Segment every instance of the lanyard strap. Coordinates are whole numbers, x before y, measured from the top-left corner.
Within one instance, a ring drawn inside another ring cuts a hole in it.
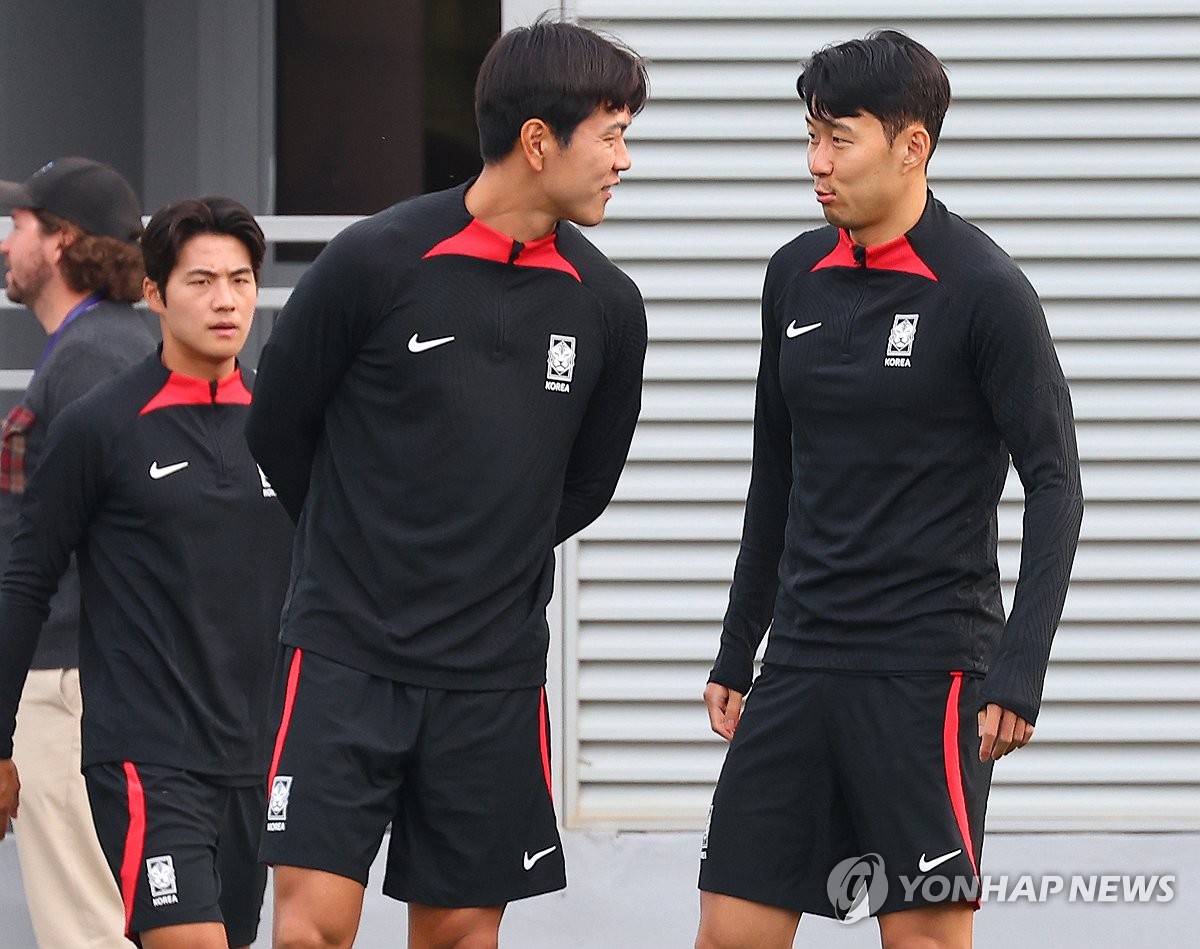
[[[35,374],[45,362],[53,350],[61,334],[74,320],[93,309],[105,299],[99,294],[92,294],[81,301],[68,312],[63,321],[49,338],[34,370]]]

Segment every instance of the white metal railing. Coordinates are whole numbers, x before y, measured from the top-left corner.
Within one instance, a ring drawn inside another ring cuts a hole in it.
[[[287,242],[326,242],[350,224],[360,220],[362,216],[346,215],[256,215],[269,245]],[[286,302],[292,290],[292,286],[268,286],[260,286],[258,304],[259,309],[279,309]],[[11,228],[11,218],[0,215],[0,239],[6,236]],[[20,306],[8,300],[6,296],[0,295],[0,308],[12,309]],[[0,387],[8,388],[8,379],[0,374]]]

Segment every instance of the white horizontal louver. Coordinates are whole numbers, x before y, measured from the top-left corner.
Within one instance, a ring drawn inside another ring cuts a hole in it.
[[[832,17],[804,18],[783,0],[581,0],[573,6],[581,22],[614,32],[649,59],[653,99],[629,133],[634,165],[592,238],[637,280],[646,296],[650,333],[643,415],[626,472],[610,510],[565,551],[565,821],[573,827],[692,828],[702,825],[725,746],[709,734],[700,696],[716,646],[739,536],[749,467],[760,284],[769,254],[796,233],[820,223],[804,167],[804,115],[793,88],[799,61],[820,46],[893,25],[926,43],[948,64],[955,97],[931,171],[931,186],[950,207],[982,226],[1019,261],[1041,294],[1073,392],[1088,507],[1072,587],[1058,636],[1035,743],[997,766],[989,826],[1015,830],[1177,830],[1200,826],[1200,309],[1200,2],[927,0],[902,4],[846,0]],[[1007,603],[1020,559],[1021,492],[1014,475],[1006,487],[998,521]]]

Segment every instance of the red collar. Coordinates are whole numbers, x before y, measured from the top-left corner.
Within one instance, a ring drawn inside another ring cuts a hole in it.
[[[558,252],[555,232],[543,238],[523,244],[504,234],[489,227],[477,219],[472,219],[468,225],[456,234],[440,242],[424,254],[425,259],[437,256],[448,255],[464,256],[527,267],[533,267],[561,271],[582,282],[576,268]]]
[[[140,411],[139,415],[144,415],[159,409],[175,406],[217,404],[250,405],[252,396],[243,379],[241,368],[237,367],[233,373],[223,379],[213,382],[170,372],[163,386]]]
[[[839,229],[838,243],[828,255],[812,267],[812,271],[833,267],[865,267],[871,269],[896,271],[913,274],[936,282],[938,278],[918,255],[906,235],[902,235],[884,244],[872,247],[863,247],[854,243],[845,229]]]

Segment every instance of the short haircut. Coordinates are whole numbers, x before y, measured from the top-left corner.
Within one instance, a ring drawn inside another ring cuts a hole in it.
[[[944,117],[950,102],[950,86],[944,65],[926,48],[903,33],[892,30],[878,30],[864,38],[826,47],[816,52],[806,64],[797,81],[797,90],[812,116],[823,121],[869,113],[879,120],[890,143],[908,125],[915,122],[923,124],[930,136],[930,155],[936,146]]]
[[[106,299],[116,302],[134,303],[143,297],[142,285],[144,276],[142,256],[137,245],[115,238],[90,234],[66,219],[42,210],[32,210],[44,234],[63,233],[71,238],[64,246],[60,267],[64,281],[75,292],[98,293]]]
[[[475,87],[475,107],[483,162],[497,162],[510,153],[525,122],[536,117],[546,121],[561,144],[568,147],[576,127],[599,107],[615,110],[628,109],[633,115],[641,111],[648,95],[648,82],[645,65],[638,55],[618,41],[573,24],[540,18],[533,25],[510,30],[496,41],[482,63]]]
[[[247,249],[256,281],[265,255],[265,241],[262,230],[249,210],[237,201],[223,196],[183,200],[166,205],[156,212],[147,225],[141,240],[141,246],[146,275],[157,287],[165,303],[167,282],[176,265],[183,244],[199,234],[229,235],[240,241]]]

